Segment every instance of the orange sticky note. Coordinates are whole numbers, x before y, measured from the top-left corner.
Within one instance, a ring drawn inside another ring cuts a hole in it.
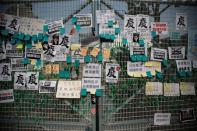
[[[82,47],[81,50],[81,54],[82,56],[86,56],[87,54],[87,48],[86,47]]]
[[[52,66],[52,70],[53,74],[59,74],[59,64],[53,64]]]
[[[36,64],[36,60],[35,59],[31,59],[31,65],[35,65]]]
[[[103,51],[103,55],[104,59],[109,59],[110,55],[110,49],[104,49]]]
[[[49,65],[45,65],[45,73],[47,74],[51,74],[52,70],[52,68],[51,64],[47,64]]]
[[[95,47],[96,48],[92,48],[94,49],[89,53],[93,56],[96,57],[98,54],[100,50],[100,49]]]

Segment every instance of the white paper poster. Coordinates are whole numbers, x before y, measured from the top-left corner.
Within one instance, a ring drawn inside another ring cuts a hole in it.
[[[155,113],[154,116],[154,125],[170,125],[171,113]]]
[[[62,29],[64,27],[63,22],[63,20],[57,20],[59,21],[55,21],[48,23],[48,34],[52,34],[59,33],[61,27]]]
[[[120,67],[119,64],[110,63],[106,63],[106,72],[105,70],[106,82],[109,83],[117,83],[119,76]]]
[[[10,33],[14,33],[14,32],[19,30],[21,22],[20,21],[20,17],[9,15],[6,14],[5,17],[5,19],[7,19],[6,27],[4,27],[12,32]]]
[[[23,59],[25,58],[12,58],[11,61],[11,67],[12,71],[26,71],[27,69],[27,65],[23,64]]]
[[[25,48],[25,54],[26,58],[33,59],[41,59],[42,57],[42,49],[37,49],[34,47],[30,48]]]
[[[130,55],[143,55],[147,56],[147,47],[146,46],[142,47],[138,46],[132,46],[130,43]]]
[[[137,32],[149,32],[149,16],[148,15],[144,15],[140,14],[138,15],[137,16]]]
[[[0,81],[11,81],[12,78],[11,73],[12,70],[11,69],[10,63],[0,63]]]
[[[81,28],[90,27],[92,27],[92,14],[75,14],[77,15],[73,15],[77,18],[77,25],[80,25]]]
[[[83,77],[101,77],[101,64],[91,63],[89,63],[84,66],[83,67]]]
[[[80,98],[81,85],[81,81],[73,81],[59,80],[58,83],[57,87],[56,98]]]
[[[195,83],[193,82],[180,82],[180,85],[181,95],[196,95],[195,90]]]
[[[191,60],[176,60],[177,70],[180,71],[192,71],[192,67]]]
[[[180,96],[179,83],[164,83],[164,96]]]
[[[136,20],[136,16],[134,15],[124,15],[124,31],[125,33],[129,33],[129,34],[137,31],[137,26],[136,28],[137,25]]]
[[[19,90],[26,90],[26,73],[24,72],[15,72],[14,77],[14,89]]]
[[[75,60],[79,60],[81,62],[79,63],[84,63],[84,57],[81,53],[81,48],[78,49],[74,51],[71,51],[72,61],[73,62],[75,62]]]
[[[101,87],[101,78],[82,78],[82,88],[86,88],[88,92],[92,93],[90,94],[95,94],[96,90],[96,89],[100,89]]]
[[[5,42],[0,40],[1,44],[0,42],[0,60],[7,58],[6,57],[6,53]]]
[[[10,90],[1,90],[0,93],[0,103],[7,103],[15,101],[14,100],[14,96],[13,89],[8,89]]]
[[[151,58],[149,59],[156,61],[163,61],[164,59],[167,60],[167,50],[165,49],[155,48],[151,48]]]
[[[163,84],[160,82],[146,82],[146,87],[145,94],[148,95],[163,95]]]
[[[187,30],[187,15],[184,13],[176,13],[176,30]]]
[[[163,34],[164,35],[168,34],[168,23],[166,22],[151,22],[151,31],[157,32],[159,34]]]
[[[170,59],[185,59],[185,46],[178,46],[174,47],[168,47],[169,60]]]
[[[96,13],[96,17],[98,25],[99,24],[104,23],[108,23],[108,21],[111,21],[115,22],[115,14],[114,10],[97,10]]]
[[[40,80],[39,83],[39,93],[55,93],[56,91],[56,81],[42,80]]]
[[[15,58],[23,57],[23,50],[22,49],[18,49],[17,50],[16,45],[12,45],[9,43],[7,43],[6,46],[6,57]]]

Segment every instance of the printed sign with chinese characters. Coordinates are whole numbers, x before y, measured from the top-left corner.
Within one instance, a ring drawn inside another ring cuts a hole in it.
[[[168,47],[169,59],[185,59],[185,47],[183,46],[178,46],[174,47]]]
[[[86,88],[88,92],[92,93],[90,94],[95,94],[96,89],[100,89],[101,87],[101,78],[82,78],[82,88]]]
[[[105,70],[106,82],[109,83],[117,83],[119,75],[118,76],[120,69],[120,68],[119,64],[107,63],[106,64],[106,72]]]
[[[145,94],[148,95],[162,95],[163,93],[163,84],[159,82],[146,82],[146,87]]]
[[[75,60],[79,60],[81,62],[79,63],[84,63],[84,57],[85,56],[81,55],[81,48],[76,49],[78,50],[72,51],[71,50],[72,62],[75,62]]]
[[[130,45],[130,55],[143,55],[147,56],[147,49],[145,45],[145,47],[135,46]]]
[[[13,89],[8,89],[10,90],[1,90],[0,93],[0,103],[7,103],[15,101],[14,100],[14,96]]]
[[[27,66],[24,64],[23,63],[23,58],[12,58],[11,61],[11,65],[12,71],[26,71],[27,70]]]
[[[151,22],[151,31],[157,32],[159,34],[164,34],[164,35],[168,34],[168,23],[166,22]]]
[[[101,77],[101,64],[89,63],[87,64],[83,67],[83,77]]]
[[[34,47],[30,48],[29,50],[29,48],[25,48],[26,50],[25,49],[26,58],[33,59],[41,59],[42,57],[42,49],[37,49]]]
[[[11,31],[11,33],[15,33],[14,32],[19,30],[21,22],[20,23],[20,18],[16,16],[8,15],[6,13],[5,18],[7,20],[5,28]]]
[[[6,46],[6,57],[14,58],[23,57],[23,50],[21,49],[17,49],[17,45],[12,45],[9,43],[7,43]]]
[[[114,10],[97,10],[96,13],[96,17],[98,25],[99,24],[104,23],[108,23],[108,21],[115,21],[115,14]]]
[[[151,60],[158,61],[167,60],[167,50],[165,49],[155,48],[151,48]]]
[[[57,20],[59,21],[54,21],[47,24],[48,26],[48,34],[52,34],[59,33],[60,29],[61,28],[65,27],[63,25],[63,20]]]
[[[129,32],[129,34],[135,32],[136,32],[137,28],[136,26],[137,26],[136,20],[136,16],[134,15],[124,15],[124,32],[128,34]]]
[[[0,81],[11,81],[12,78],[11,73],[12,70],[11,69],[10,63],[0,63]]]
[[[190,60],[176,60],[177,70],[180,71],[184,71],[182,70],[187,71],[192,71],[192,65]]]
[[[56,81],[50,81],[44,80],[40,80],[39,83],[39,93],[55,93],[56,91]]]
[[[170,125],[171,113],[155,113],[154,116],[154,125]]]
[[[195,83],[193,82],[180,82],[180,87],[181,95],[196,95],[195,90]]]
[[[164,83],[164,96],[180,96],[179,83]]]
[[[140,14],[138,15],[137,16],[137,32],[149,32],[149,16],[148,15],[144,15]]]
[[[80,25],[81,28],[88,27],[92,27],[92,14],[75,14],[77,15],[73,15],[77,18],[77,25]]]
[[[187,15],[184,13],[176,13],[176,30],[187,30]]]
[[[81,81],[73,81],[59,80],[58,83],[57,87],[56,98],[80,98],[81,85]]]

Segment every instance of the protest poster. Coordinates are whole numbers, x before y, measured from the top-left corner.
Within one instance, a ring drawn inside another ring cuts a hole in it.
[[[86,88],[88,92],[92,93],[90,94],[95,94],[96,90],[96,89],[100,89],[101,87],[101,78],[82,78],[82,88]]]
[[[12,33],[13,35],[14,32],[19,31],[20,26],[21,22],[21,18],[16,16],[8,15],[6,13],[5,18],[7,20],[5,28],[9,30],[11,34]]]
[[[144,15],[141,14],[137,15],[137,32],[141,32],[139,33],[144,32],[149,32],[149,16],[148,15]]]
[[[196,120],[194,109],[195,108],[188,108],[186,109],[182,109],[180,112],[180,121],[183,122],[188,122]]]
[[[88,27],[92,27],[92,14],[77,14],[73,16],[77,18],[77,23],[76,24],[80,26],[82,28]]]
[[[180,96],[179,83],[164,83],[164,96]]]
[[[176,60],[177,70],[180,71],[192,71],[192,65],[191,60]]]
[[[115,22],[115,14],[114,10],[97,10],[96,13],[96,19],[98,24],[104,24],[105,22],[105,24],[109,22],[107,21],[111,21]]]
[[[24,72],[15,72],[14,77],[14,89],[19,90],[26,90],[26,73]]]
[[[16,58],[23,57],[23,50],[21,49],[17,49],[17,45],[13,45],[8,42],[6,45],[6,57],[12,58]]]
[[[184,13],[176,13],[176,30],[182,31],[186,31],[187,29],[187,15]]]
[[[136,15],[124,15],[124,32],[128,34],[128,33],[132,33],[137,31],[137,25],[136,21],[137,23],[136,19]]]
[[[84,66],[83,67],[83,77],[101,77],[101,64],[91,63],[89,63]]]
[[[163,93],[163,84],[160,82],[146,82],[146,87],[145,94],[148,95],[162,95]]]
[[[2,60],[6,58],[6,47],[4,46],[6,46],[4,41],[1,41],[0,39],[0,60]]]
[[[189,60],[193,60],[197,61],[197,28],[190,28],[188,32],[188,50],[187,57]]]
[[[11,67],[12,71],[25,71],[29,68],[26,67],[28,66],[24,64],[23,61],[24,58],[12,58],[11,61]]]
[[[196,95],[195,90],[195,83],[193,82],[180,82],[180,87],[181,95]]]
[[[185,59],[185,46],[177,46],[173,47],[168,47],[169,60],[170,59]]]
[[[13,89],[8,89],[10,90],[1,90],[0,93],[0,103],[7,103],[15,101],[14,100],[14,96]]]
[[[110,63],[106,63],[106,72],[105,70],[106,82],[109,83],[117,83],[118,81],[120,68],[119,64]]]
[[[60,28],[63,28],[64,27],[63,22],[63,20],[57,20],[59,21],[55,21],[48,23],[47,22],[48,28],[48,34],[52,35],[53,34],[59,33],[60,32]]]
[[[170,125],[171,113],[154,113],[154,125],[160,125],[158,126],[165,125]]]
[[[57,81],[42,80],[41,80],[39,82],[39,93],[55,93],[56,91],[56,83]]]
[[[33,59],[41,59],[42,57],[42,49],[36,49],[35,47],[29,48],[26,47],[25,50],[25,54],[26,58]]]
[[[84,63],[84,56],[80,54],[83,54],[81,52],[81,48],[76,49],[78,50],[72,51],[71,50],[72,62],[75,62],[75,60],[79,60],[81,62],[79,63]]]
[[[155,48],[151,48],[151,58],[150,59],[154,61],[160,61],[167,60],[167,50],[165,49]]]
[[[164,34],[162,35],[167,35],[168,33],[168,23],[166,22],[151,22],[151,31],[157,32],[159,35]]]
[[[0,81],[11,81],[12,80],[11,71],[12,71],[11,68],[10,63],[0,63]]]
[[[81,81],[73,81],[59,80],[58,83],[57,87],[56,98],[80,98],[81,85]]]
[[[143,55],[147,56],[147,50],[146,46],[142,47],[140,46],[134,46],[130,44],[130,55]]]

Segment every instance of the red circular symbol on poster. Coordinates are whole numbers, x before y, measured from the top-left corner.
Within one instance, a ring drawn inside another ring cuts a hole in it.
[[[118,67],[120,66],[116,67],[116,71],[120,71],[120,67]]]
[[[95,115],[96,113],[96,108],[94,106],[91,110],[91,113]]]

